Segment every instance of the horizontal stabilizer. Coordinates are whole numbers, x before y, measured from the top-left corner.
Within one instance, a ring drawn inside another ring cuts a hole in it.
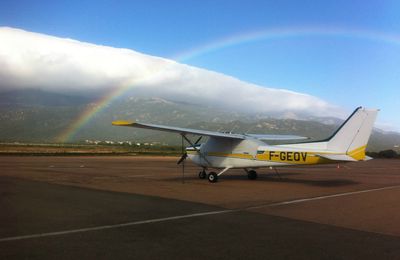
[[[373,158],[369,156],[365,156],[364,161],[372,160]]]
[[[350,156],[345,154],[317,154],[317,156],[334,161],[358,161],[356,160]]]

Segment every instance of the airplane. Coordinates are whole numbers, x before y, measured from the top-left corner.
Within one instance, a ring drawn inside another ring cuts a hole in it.
[[[369,109],[358,107],[329,138],[318,141],[307,141],[307,137],[292,135],[278,135],[244,134],[199,130],[179,127],[142,123],[131,121],[115,121],[111,123],[116,126],[125,126],[177,133],[182,136],[182,145],[184,138],[190,145],[177,163],[179,164],[188,157],[197,165],[203,169],[198,174],[200,179],[207,179],[214,184],[222,174],[231,169],[242,168],[247,174],[248,178],[252,180],[257,179],[256,169],[264,167],[272,167],[302,165],[309,165],[344,162],[372,160],[365,153],[367,144],[379,109]],[[269,145],[267,141],[290,141],[290,143]],[[186,135],[196,135],[200,137],[196,142],[192,142]],[[197,144],[203,136],[209,137],[205,143]],[[218,173],[212,171],[207,174],[208,169],[218,169]]]

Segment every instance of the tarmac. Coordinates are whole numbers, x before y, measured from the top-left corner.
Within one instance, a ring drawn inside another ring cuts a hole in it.
[[[308,167],[278,168],[279,176],[272,169],[258,169],[259,179],[249,181],[243,170],[232,170],[221,176],[217,184],[198,179],[198,167],[186,161],[184,177],[175,157],[79,157],[1,156],[0,161],[0,259],[49,259],[92,258],[101,259],[120,258],[143,259],[375,259],[400,259],[400,160],[373,160],[365,162]]]

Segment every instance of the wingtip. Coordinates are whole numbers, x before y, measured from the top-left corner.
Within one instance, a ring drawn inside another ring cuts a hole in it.
[[[126,121],[120,120],[118,121],[114,121],[113,120],[112,125],[119,126],[129,126],[135,124],[135,121]]]

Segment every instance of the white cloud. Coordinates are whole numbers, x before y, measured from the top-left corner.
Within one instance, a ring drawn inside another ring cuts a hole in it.
[[[139,53],[132,50],[108,47],[35,33],[7,27],[0,27],[0,90],[10,89],[40,88],[46,90],[65,92],[74,92],[78,91],[95,93],[117,87],[129,83],[134,92],[141,95],[154,96],[189,102],[220,105],[226,108],[259,112],[278,112],[291,111],[317,115],[343,115],[339,109],[316,97],[309,95],[281,89],[268,88],[247,83],[226,75],[178,63],[174,61]]]

